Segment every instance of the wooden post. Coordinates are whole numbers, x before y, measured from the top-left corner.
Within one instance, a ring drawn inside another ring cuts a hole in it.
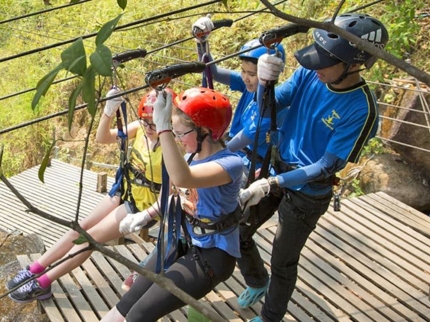
[[[107,190],[107,173],[105,172],[100,172],[102,173],[98,173],[97,180],[97,186],[96,191],[100,193],[105,193]]]
[[[142,228],[139,233],[139,237],[143,239],[144,241],[148,242],[149,240],[149,229],[147,228]]]

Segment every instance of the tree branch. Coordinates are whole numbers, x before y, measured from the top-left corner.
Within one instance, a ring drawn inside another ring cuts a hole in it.
[[[338,27],[331,22],[326,22],[322,23],[307,19],[299,18],[285,13],[279,10],[267,0],[260,0],[274,15],[280,18],[294,23],[312,28],[322,29],[330,31],[355,44],[358,48],[367,52],[381,59],[394,66],[395,66],[429,86],[430,86],[430,74],[429,74],[406,62],[372,45],[368,42]]]

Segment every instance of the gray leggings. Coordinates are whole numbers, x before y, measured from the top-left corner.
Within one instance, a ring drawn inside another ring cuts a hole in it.
[[[228,279],[233,272],[237,259],[219,248],[213,248],[207,249],[199,248],[200,257],[206,259],[215,274],[211,277],[203,271],[200,264],[194,258],[190,248],[185,255],[177,259],[165,272],[165,277],[171,279],[175,285],[196,299],[200,299],[211,291],[218,284]],[[171,312],[185,305],[186,304],[166,290],[142,276],[139,276],[132,286],[130,290],[124,295],[116,306],[119,312],[130,322],[145,321],[147,322],[156,321]],[[148,260],[145,266],[146,269],[155,272],[157,257],[154,253]]]

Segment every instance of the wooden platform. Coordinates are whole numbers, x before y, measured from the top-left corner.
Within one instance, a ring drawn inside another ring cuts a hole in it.
[[[54,216],[67,220],[72,221],[75,217],[77,210],[79,186],[81,172],[81,168],[53,159],[50,167],[46,168],[43,184],[38,178],[38,171],[39,167],[34,167],[23,172],[9,179],[13,186],[34,206]],[[25,234],[38,233],[43,240],[47,248],[51,247],[56,240],[69,229],[52,222],[48,222],[44,219],[36,215],[26,212],[26,208],[14,194],[0,180],[0,197],[2,201],[2,205],[0,208],[0,229],[7,232],[20,231]],[[97,180],[97,173],[85,169],[82,176],[83,181],[81,201],[79,211],[79,220],[88,215],[91,211],[104,196],[104,194],[96,192]],[[114,178],[108,178],[108,190],[114,181]]]
[[[430,321],[429,285],[430,281],[430,222],[429,217],[380,192],[356,198],[342,200],[341,212],[333,212],[331,208],[320,220],[316,229],[306,244],[300,261],[298,281],[284,321]],[[51,321],[98,321],[118,300],[123,293],[120,286],[128,274],[128,269],[98,253],[94,253],[92,257],[80,267],[55,283],[53,299],[41,302]],[[254,317],[261,308],[262,302],[249,309],[241,310],[237,304],[237,297],[246,287],[237,268],[232,277],[220,285],[203,300],[228,321],[242,321]],[[268,268],[270,264],[271,245],[276,229],[276,215],[254,236]],[[147,243],[112,246],[117,251],[136,261],[141,260],[154,245]],[[162,321],[187,321],[187,311],[186,307],[162,319]],[[29,255],[19,255],[19,259],[23,265],[30,260]]]

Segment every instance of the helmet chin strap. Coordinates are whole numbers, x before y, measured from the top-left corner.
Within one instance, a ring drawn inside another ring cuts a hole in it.
[[[335,85],[339,84],[343,81],[350,75],[361,72],[362,71],[366,69],[364,68],[360,69],[355,71],[349,72],[349,70],[352,65],[353,64],[343,63],[344,69],[343,73],[342,73],[336,81],[329,83]]]
[[[202,133],[202,131],[200,127],[196,129],[197,135],[197,147],[195,152],[189,157],[188,162],[189,163],[191,162],[195,155],[196,154],[200,152],[201,152],[202,147],[202,143],[204,140],[209,134],[210,133]]]

